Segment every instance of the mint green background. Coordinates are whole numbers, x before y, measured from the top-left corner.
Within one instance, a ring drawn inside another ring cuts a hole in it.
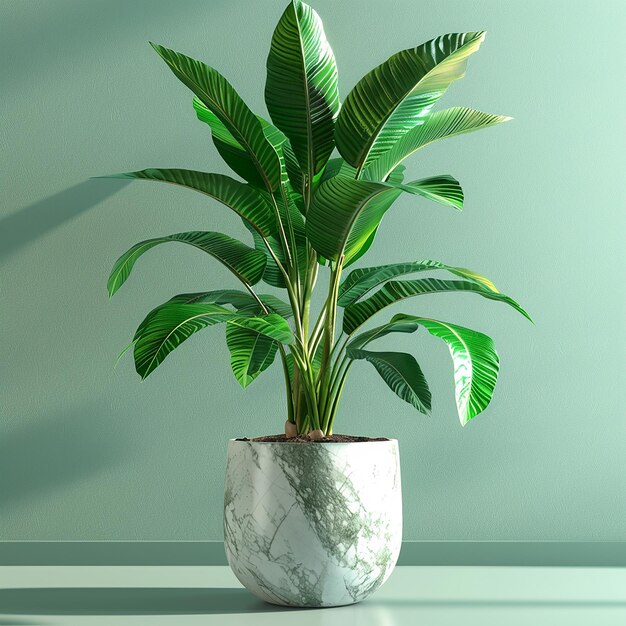
[[[114,371],[114,360],[147,310],[176,293],[232,285],[226,271],[197,251],[171,245],[148,254],[113,301],[106,299],[105,281],[111,265],[126,248],[142,238],[190,229],[213,229],[246,236],[238,220],[224,208],[190,192],[153,184],[85,180],[94,175],[153,166],[174,166],[223,171],[204,127],[196,122],[189,95],[147,45],[149,38],[204,59],[227,75],[252,108],[263,112],[264,64],[271,33],[285,2],[205,0],[11,1],[0,4],[0,183],[0,539],[219,539],[226,438],[278,432],[285,418],[277,366],[243,392],[230,373],[222,330],[211,328],[187,343],[142,385],[126,357]],[[451,364],[445,347],[425,334],[388,342],[387,346],[409,345],[426,372],[435,398],[433,417],[425,418],[393,396],[366,364],[355,366],[338,421],[338,432],[397,437],[401,442],[406,539],[626,540],[626,421],[623,408],[625,332],[623,146],[625,133],[622,28],[626,14],[624,2],[400,1],[393,2],[316,0],[339,64],[343,96],[362,74],[394,52],[448,31],[488,29],[487,42],[471,62],[467,78],[450,89],[443,105],[467,105],[517,118],[505,126],[433,146],[408,162],[415,177],[449,172],[461,180],[468,200],[463,214],[413,198],[402,198],[384,220],[368,264],[431,258],[480,270],[527,307],[537,320],[536,328],[505,307],[466,295],[423,298],[402,307],[487,331],[495,338],[502,357],[500,384],[489,411],[462,430],[455,415]]]

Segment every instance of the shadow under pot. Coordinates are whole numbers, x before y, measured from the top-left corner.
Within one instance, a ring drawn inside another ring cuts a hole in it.
[[[229,444],[225,488],[224,523],[225,549],[229,564],[239,581],[253,594],[269,603],[298,607],[326,607],[352,604],[365,599],[385,582],[396,564],[401,545],[402,527],[402,508],[398,444],[396,440],[338,443],[302,443],[231,440]]]

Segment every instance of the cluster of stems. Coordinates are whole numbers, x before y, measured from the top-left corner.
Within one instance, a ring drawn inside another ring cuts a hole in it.
[[[294,333],[295,341],[288,346],[279,346],[287,393],[287,421],[293,434],[309,434],[313,437],[331,436],[339,401],[351,362],[345,355],[346,341],[336,336],[337,301],[343,263],[343,255],[335,261],[329,261],[330,275],[327,296],[314,322],[311,315],[311,298],[316,285],[320,265],[317,254],[307,240],[302,244],[306,249],[306,264],[299,263],[294,230],[289,211],[284,211],[286,225],[281,219],[278,203],[282,202],[286,208],[288,201],[286,188],[281,184],[281,190],[272,198],[284,259],[280,260],[265,237],[264,242],[269,254],[283,276],[295,324]],[[305,216],[310,203],[310,187],[305,185],[303,199]],[[250,292],[265,313],[270,312],[252,288],[248,286]]]

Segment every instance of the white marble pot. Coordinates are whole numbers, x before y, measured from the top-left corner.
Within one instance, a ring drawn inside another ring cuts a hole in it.
[[[363,600],[382,585],[395,566],[401,545],[402,520],[399,454],[396,440],[343,443],[278,443],[231,440],[229,444],[225,492],[224,526],[225,548],[229,564],[239,581],[257,597],[274,604],[304,607],[325,607],[351,604]]]

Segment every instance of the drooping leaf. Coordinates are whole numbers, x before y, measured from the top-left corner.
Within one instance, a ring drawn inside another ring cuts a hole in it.
[[[285,281],[283,275],[267,248],[262,238],[255,231],[251,231],[254,242],[255,248],[263,253],[266,257],[266,264],[263,277],[263,281],[273,287],[284,288],[286,287]],[[266,238],[274,253],[284,267],[286,261],[283,249],[281,243],[277,237],[272,236]]]
[[[445,34],[414,48],[398,52],[361,79],[348,95],[337,118],[336,127],[336,141],[340,154],[353,166],[360,169],[391,148],[405,133],[418,124],[454,81],[463,77],[468,57],[478,49],[485,36],[482,32]]]
[[[287,303],[272,294],[258,294],[258,296],[267,310],[271,313],[276,313],[282,317],[288,319],[293,316],[293,311],[290,304]],[[241,306],[237,307],[237,311],[241,314],[258,316],[266,313],[254,299],[246,306]]]
[[[144,379],[176,348],[194,333],[208,326],[228,322],[236,326],[246,328],[265,335],[282,343],[289,343],[294,339],[286,320],[275,313],[262,317],[245,317],[219,305],[198,303],[192,304],[169,302],[151,312],[138,329],[134,338],[134,353],[136,370]]]
[[[433,113],[425,117],[421,123],[404,134],[386,151],[382,153],[365,168],[362,175],[362,179],[378,181],[384,180],[389,173],[408,156],[420,149],[435,141],[479,130],[511,120],[510,117],[488,114],[473,109],[461,107],[455,107]]]
[[[138,327],[133,342],[140,336],[153,317],[160,313],[161,309],[173,304],[211,304],[223,306],[232,306],[234,312],[241,316],[261,316],[266,314],[265,310],[260,306],[258,302],[250,293],[234,289],[223,289],[209,291],[179,294],[151,310]],[[271,313],[275,313],[287,319],[293,315],[290,305],[271,294],[258,294],[259,299],[263,302],[265,309]]]
[[[366,253],[370,248],[374,240],[382,219],[381,219],[363,244],[359,246],[355,246],[348,251],[348,254],[344,260],[344,268],[354,263]],[[387,195],[384,194],[371,200],[374,206],[374,211],[384,217],[384,215],[391,206],[397,197],[391,194]],[[397,186],[403,182],[405,166],[400,165],[389,174],[386,182]],[[346,164],[347,168],[355,169]]]
[[[266,104],[273,122],[289,139],[302,171],[307,173],[310,179],[322,169],[334,147],[334,120],[339,109],[339,99],[337,85],[337,71],[332,50],[328,44],[320,18],[312,8],[299,0],[293,0],[286,8],[273,34],[270,51],[267,61],[267,81],[265,91]]]
[[[278,189],[281,175],[279,158],[274,148],[265,136],[261,123],[237,93],[230,83],[216,70],[197,60],[159,45],[150,43],[174,73],[224,125],[234,138],[250,156],[267,189],[271,191]]]
[[[135,263],[141,255],[150,249],[160,244],[170,242],[181,242],[195,247],[211,255],[223,264],[243,282],[249,285],[255,284],[262,278],[265,267],[265,256],[260,252],[222,233],[206,231],[191,231],[146,240],[137,244],[132,247],[118,259],[113,268],[108,281],[108,288],[109,296],[113,295],[127,279]]]
[[[346,349],[347,356],[351,356],[352,352],[363,348],[371,342],[388,334],[397,332],[404,333],[413,333],[419,328],[419,324],[410,316],[402,314],[396,315],[387,323],[359,334],[347,344]]]
[[[182,294],[173,297],[167,302],[192,303],[207,303],[223,305],[225,304],[232,305],[239,314],[256,316],[266,314],[258,302],[250,293],[238,290],[213,290],[213,291]],[[272,313],[276,313],[287,319],[294,315],[290,305],[272,294],[257,294],[259,298],[267,310]]]
[[[432,319],[415,317],[415,321],[426,328],[430,334],[441,339],[448,345],[454,366],[455,395],[458,413],[462,426],[485,409],[491,400],[497,380],[499,369],[499,358],[492,339],[479,332],[453,324]]]
[[[221,157],[233,171],[255,187],[265,189],[265,184],[248,152],[237,141],[226,127],[215,114],[204,105],[200,99],[194,96],[193,103],[198,119],[206,123],[211,128],[213,142]]]
[[[431,410],[431,395],[427,382],[421,369],[415,358],[409,354],[397,352],[376,352],[360,349],[353,349],[350,354],[351,358],[359,360],[365,360],[373,365],[381,377],[389,387],[398,397],[412,405],[420,412],[429,415]]]
[[[273,363],[278,347],[277,342],[270,338],[247,328],[244,328],[226,323],[226,340],[231,359],[231,366],[235,377],[241,386],[245,388]]]
[[[463,205],[464,195],[461,187],[458,181],[451,176],[445,175],[441,175],[423,179],[400,186],[401,189],[420,195],[428,199],[443,205],[450,206],[458,210],[463,210]]]
[[[531,321],[531,317],[516,301],[502,293],[493,291],[477,282],[450,280],[444,280],[433,278],[415,280],[397,281],[389,281],[380,289],[367,299],[357,302],[346,307],[344,314],[343,325],[344,332],[350,334],[374,315],[386,307],[406,298],[433,293],[452,292],[466,292],[475,293],[483,297],[508,304]]]
[[[400,281],[390,281],[368,298],[344,308],[343,329],[345,333],[350,334],[378,312],[385,308],[399,301],[410,297],[440,292],[464,292],[475,293],[489,299],[507,303],[527,318],[532,321],[527,312],[513,299],[499,292],[495,292],[475,282],[451,280],[444,280],[434,278]]]
[[[339,290],[338,305],[346,307],[356,302],[370,291],[381,284],[395,277],[411,273],[441,269],[446,270],[460,277],[474,281],[497,293],[498,289],[489,279],[473,271],[464,268],[447,265],[437,261],[426,260],[412,262],[391,264],[366,268],[359,268],[351,271],[341,283]]]
[[[146,170],[109,175],[107,178],[133,179],[157,181],[174,184],[201,192],[217,200],[237,213],[253,228],[263,236],[268,236],[274,234],[277,228],[275,217],[268,194],[225,175],[181,169],[146,169]]]
[[[237,310],[248,308],[254,304],[258,304],[251,294],[240,290],[230,289],[211,290],[210,291],[179,294],[168,300],[166,304],[172,303],[191,304],[206,304],[231,305]]]
[[[364,246],[378,227],[384,214],[402,191],[427,197],[442,203],[456,206],[462,193],[456,181],[449,177],[435,177],[403,184],[395,184],[357,180],[338,175],[321,183],[315,195],[306,221],[306,234],[312,245],[318,252],[327,258],[335,260],[343,254],[348,260]]]

